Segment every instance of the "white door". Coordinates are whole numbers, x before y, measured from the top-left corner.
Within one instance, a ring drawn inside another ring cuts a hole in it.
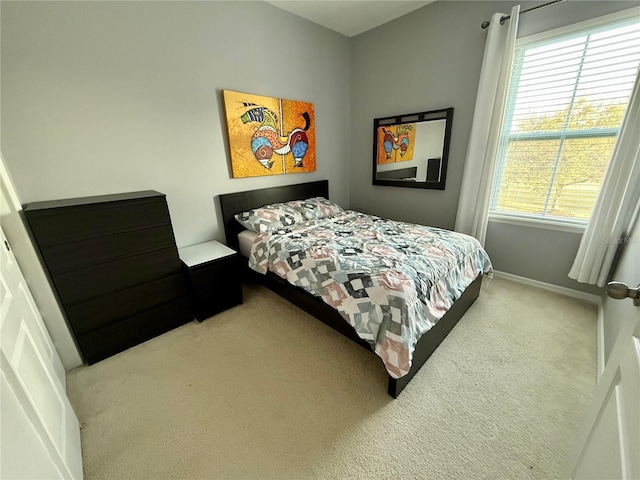
[[[4,234],[0,228],[0,479],[45,478],[49,479],[62,478],[82,479],[82,466],[79,424],[64,390],[64,370],[30,292]]]
[[[637,312],[632,321],[625,324],[621,330],[607,362],[606,367],[596,388],[592,402],[583,420],[570,461],[570,471],[568,477],[574,479],[640,479],[640,307],[636,307]],[[630,298],[622,301],[631,302]]]

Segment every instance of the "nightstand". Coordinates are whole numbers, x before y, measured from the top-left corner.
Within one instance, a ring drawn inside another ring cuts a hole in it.
[[[242,303],[241,274],[240,258],[237,252],[217,241],[211,241],[178,249],[179,254],[187,279],[189,295],[195,318],[201,321],[217,313]]]

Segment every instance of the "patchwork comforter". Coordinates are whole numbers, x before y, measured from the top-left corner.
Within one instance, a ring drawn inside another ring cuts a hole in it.
[[[254,241],[249,261],[250,267],[263,274],[269,270],[292,283],[321,298],[339,312],[382,359],[387,370],[392,378],[400,378],[410,371],[415,346],[420,337],[439,320],[479,274],[493,271],[487,254],[475,238],[446,230],[393,221],[352,211],[347,211],[333,217],[294,225],[272,233],[260,234]]]

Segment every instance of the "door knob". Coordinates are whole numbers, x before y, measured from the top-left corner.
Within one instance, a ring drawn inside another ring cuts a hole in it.
[[[606,292],[608,296],[615,299],[619,299],[632,298],[634,301],[634,305],[640,306],[640,285],[636,288],[630,288],[625,284],[621,282],[610,282],[607,284],[607,288]]]

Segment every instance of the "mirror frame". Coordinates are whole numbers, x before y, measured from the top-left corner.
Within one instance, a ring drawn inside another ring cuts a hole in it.
[[[453,115],[453,107],[444,109],[376,118],[374,119],[373,132],[373,161],[372,184],[377,185],[412,188],[435,189],[444,190],[445,186]],[[413,182],[400,180],[381,179],[377,178],[377,161],[378,153],[377,149],[378,145],[377,136],[378,128],[385,126],[392,126],[410,123],[416,123],[434,120],[442,120],[445,119],[445,126],[443,148],[441,159],[440,177],[438,181]]]

